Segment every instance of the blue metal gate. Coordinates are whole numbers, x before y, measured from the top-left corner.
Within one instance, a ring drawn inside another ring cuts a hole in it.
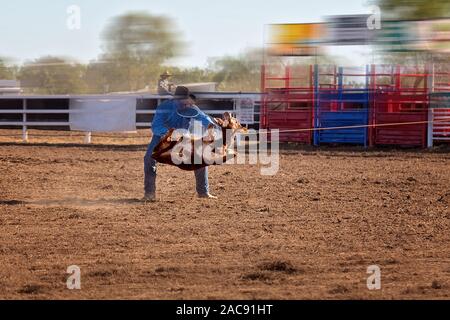
[[[316,74],[318,78],[316,82],[316,95],[314,119],[315,128],[314,141],[315,146],[324,143],[331,143],[354,144],[367,146],[368,142],[369,106],[368,73],[367,66],[365,74],[344,74],[343,68],[339,68],[338,74],[326,74],[329,76],[334,77],[338,80],[333,88],[332,84],[329,88],[323,88],[320,83],[320,74],[317,69]],[[363,88],[357,88],[353,87],[349,88],[345,87],[343,80],[344,76],[357,76],[364,80]]]

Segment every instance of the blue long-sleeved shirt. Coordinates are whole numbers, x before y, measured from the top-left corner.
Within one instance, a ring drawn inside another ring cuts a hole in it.
[[[156,112],[152,124],[152,131],[154,135],[158,136],[162,136],[167,133],[169,129],[173,128],[178,129],[189,129],[190,120],[193,119],[201,122],[204,127],[206,127],[210,124],[216,125],[211,118],[202,111],[196,106],[188,107],[198,112],[197,116],[193,118],[188,118],[180,116],[177,112],[177,110],[181,105],[179,100],[166,100],[157,107]]]

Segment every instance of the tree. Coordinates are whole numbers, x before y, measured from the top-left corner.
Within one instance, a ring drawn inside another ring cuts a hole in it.
[[[203,82],[212,82],[214,75],[212,71],[206,68],[197,68],[199,67],[185,68],[171,67],[166,69],[173,75],[171,80],[176,84],[196,83]]]
[[[7,66],[4,60],[5,59],[0,58],[0,79],[4,79],[5,80],[10,79],[14,79],[15,77],[15,68],[13,67]]]
[[[115,67],[112,63],[98,60],[92,60],[86,67],[86,71],[84,77],[84,81],[87,88],[86,93],[106,93],[123,90],[123,79],[120,73],[120,69]]]
[[[450,10],[450,2],[447,0],[424,0],[420,1],[402,0],[378,0],[378,4],[386,16],[391,16],[398,19],[421,19],[440,18],[449,16]]]
[[[261,66],[263,61],[263,52],[259,49],[249,49],[236,56],[225,56],[223,57],[210,59],[209,67],[214,73],[212,80],[218,83],[220,89],[230,91],[259,91],[260,89]]]
[[[25,87],[26,91],[33,93],[50,94],[61,94],[84,93],[85,87],[83,80],[85,69],[83,65],[77,63],[64,58],[48,56],[37,59],[32,62],[28,62],[23,65],[19,72],[19,78],[23,87]]]
[[[151,84],[156,84],[162,64],[179,55],[181,47],[183,44],[179,38],[179,34],[175,28],[175,23],[169,18],[165,16],[157,16],[146,13],[134,12],[113,18],[102,34],[104,54],[99,59],[107,63],[103,67],[105,76],[112,91],[129,90],[137,90]]]

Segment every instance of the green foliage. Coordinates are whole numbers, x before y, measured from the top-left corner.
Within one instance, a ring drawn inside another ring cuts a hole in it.
[[[7,80],[11,80],[15,79],[15,75],[16,71],[14,67],[7,66],[4,60],[0,58],[0,79]]]
[[[162,64],[179,55],[183,44],[180,39],[174,23],[170,18],[163,16],[157,16],[145,13],[130,13],[113,18],[102,34],[104,54],[100,57],[102,62],[88,68],[89,72],[88,79],[99,77],[102,81],[101,87],[108,87],[110,91],[134,91],[150,85],[156,83]],[[96,69],[101,75],[93,75]]]
[[[60,94],[81,93],[85,92],[85,85],[83,78],[85,71],[85,66],[62,58],[47,56],[35,60],[35,61],[26,63],[19,71],[19,78],[23,87],[25,88],[25,92],[45,94]]]
[[[209,64],[214,76],[212,77],[213,81],[218,83],[219,90],[232,91],[259,91],[260,89],[261,66],[263,62],[263,54],[261,50],[253,49],[252,50],[248,50],[237,56],[226,56],[219,58],[211,59]]]
[[[102,38],[104,42],[105,55],[110,58],[127,59],[134,59],[140,62],[150,61],[154,64],[159,65],[171,58],[175,57],[179,54],[182,43],[179,39],[179,33],[175,30],[173,21],[169,18],[165,16],[157,16],[145,13],[129,13],[124,15],[113,18],[102,34]]]
[[[398,19],[418,19],[439,18],[448,17],[450,12],[450,2],[447,0],[378,0],[377,2],[385,15],[392,16]]]
[[[170,67],[172,68],[167,68],[173,76],[172,75],[171,81],[176,84],[196,83],[205,82],[213,82],[214,73],[210,70],[206,68],[204,69],[196,67],[190,68],[186,68]]]

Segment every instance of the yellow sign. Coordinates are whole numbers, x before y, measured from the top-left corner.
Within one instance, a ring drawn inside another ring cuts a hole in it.
[[[268,43],[269,47],[269,53],[273,55],[286,55],[290,56],[309,55],[314,55],[318,54],[319,45],[324,38],[325,34],[325,25],[321,23],[313,23],[309,24],[273,24],[269,26],[269,39]]]

